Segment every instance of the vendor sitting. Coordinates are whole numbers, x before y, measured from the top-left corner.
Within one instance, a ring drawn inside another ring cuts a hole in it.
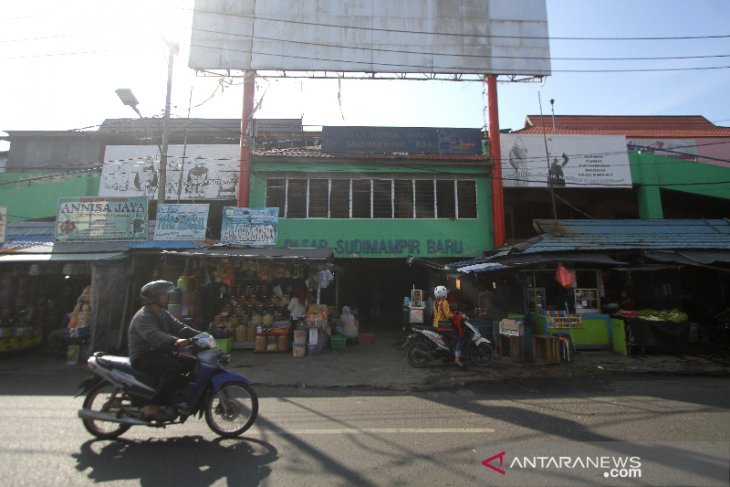
[[[620,293],[620,308],[626,310],[632,310],[636,308],[636,302],[631,297],[626,289],[622,289]]]
[[[343,306],[341,315],[336,326],[336,330],[337,334],[341,335],[348,339],[348,341],[357,340],[359,333],[359,326],[357,320],[348,306]]]

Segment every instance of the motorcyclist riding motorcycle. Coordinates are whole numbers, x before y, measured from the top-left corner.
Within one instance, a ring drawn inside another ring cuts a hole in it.
[[[175,392],[181,384],[183,374],[187,369],[182,360],[172,354],[178,349],[187,346],[190,338],[201,332],[187,326],[172,316],[166,308],[169,300],[169,293],[176,289],[173,283],[165,280],[157,280],[145,284],[140,291],[140,296],[144,305],[132,318],[128,333],[129,353],[132,366],[137,369],[157,376],[159,380],[155,395],[147,406],[142,409],[143,413],[155,419],[164,419],[171,414],[160,407],[173,404]]]
[[[454,337],[456,342],[454,353],[456,366],[460,367],[464,367],[461,357],[462,347],[462,340],[464,333],[461,324],[461,318],[459,314],[451,311],[447,298],[448,292],[446,286],[436,286],[434,290],[433,315],[433,325],[437,330],[440,333]]]

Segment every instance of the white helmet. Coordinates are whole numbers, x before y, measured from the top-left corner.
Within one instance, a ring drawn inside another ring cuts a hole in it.
[[[447,297],[448,292],[446,287],[444,286],[436,286],[434,290],[434,297],[438,299],[442,299]]]

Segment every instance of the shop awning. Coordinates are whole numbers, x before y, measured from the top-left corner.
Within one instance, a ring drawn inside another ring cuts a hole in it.
[[[213,258],[220,257],[233,257],[263,259],[312,260],[326,261],[332,257],[333,253],[330,248],[248,248],[229,246],[213,246],[194,250],[183,250],[179,251],[165,250],[161,251],[163,255],[193,256],[209,257]]]
[[[495,258],[493,262],[485,258],[474,259],[473,264],[466,261],[461,262],[454,266],[456,270],[463,273],[476,272],[486,272],[520,268],[544,264],[556,264],[559,262],[576,264],[608,265],[613,266],[626,265],[627,263],[612,258],[605,254],[587,253],[561,254],[546,254],[517,255]]]
[[[642,254],[653,260],[666,263],[667,262],[691,265],[708,265],[716,263],[726,263],[730,262],[730,251],[714,250],[701,251],[697,250],[679,250],[675,251],[647,252]]]
[[[84,261],[117,260],[125,257],[124,253],[119,252],[101,253],[44,253],[20,252],[12,254],[5,254],[0,256],[0,263],[39,262],[61,262]]]

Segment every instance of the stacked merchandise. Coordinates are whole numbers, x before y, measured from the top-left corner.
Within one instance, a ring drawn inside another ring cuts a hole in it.
[[[323,304],[313,304],[309,306],[305,323],[308,330],[308,342],[307,351],[309,355],[315,355],[322,352],[325,338],[326,330],[328,330],[328,307]]]

